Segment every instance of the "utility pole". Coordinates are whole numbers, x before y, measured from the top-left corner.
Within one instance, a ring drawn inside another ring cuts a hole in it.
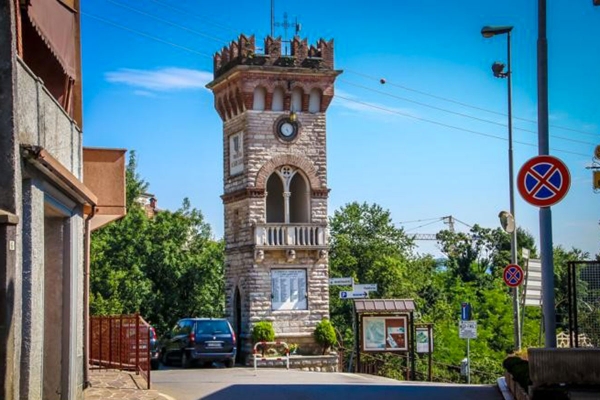
[[[540,207],[539,213],[540,233],[540,244],[542,268],[542,296],[543,302],[542,306],[545,332],[545,348],[556,348],[556,331],[554,285],[553,243],[552,236],[552,218],[551,207]],[[546,33],[546,0],[538,0],[538,30],[537,53],[537,75],[538,97],[538,143],[539,155],[549,155],[549,133],[548,110],[548,49]]]

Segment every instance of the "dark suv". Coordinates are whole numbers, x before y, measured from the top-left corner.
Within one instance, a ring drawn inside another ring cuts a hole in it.
[[[188,368],[195,362],[200,362],[204,364],[208,364],[214,361],[222,362],[228,367],[233,367],[236,356],[236,336],[229,322],[225,319],[191,318],[186,318],[178,321],[174,328],[161,340],[161,362],[165,365],[170,365],[175,360],[180,362],[183,368]]]

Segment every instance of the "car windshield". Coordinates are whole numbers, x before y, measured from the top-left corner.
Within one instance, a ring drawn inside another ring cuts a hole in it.
[[[229,326],[227,321],[216,321],[198,321],[196,329],[196,334],[217,334],[230,333]]]

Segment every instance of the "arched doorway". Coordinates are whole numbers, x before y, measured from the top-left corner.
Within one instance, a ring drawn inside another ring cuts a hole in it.
[[[242,345],[241,332],[242,328],[241,305],[241,296],[240,292],[239,287],[236,287],[234,297],[234,329],[237,339],[236,344],[237,348],[236,359],[236,363],[241,363],[242,361],[241,353],[242,349]]]

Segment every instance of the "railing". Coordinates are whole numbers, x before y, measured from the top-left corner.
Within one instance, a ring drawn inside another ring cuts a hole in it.
[[[327,244],[326,225],[302,224],[263,224],[255,226],[254,235],[254,241],[256,246],[263,247],[287,247],[292,246],[296,247],[317,248],[325,248]]]
[[[148,389],[151,387],[150,364],[150,326],[139,314],[133,315],[103,316],[90,316],[90,364],[98,368],[110,368],[123,370],[134,371],[146,380]]]
[[[253,354],[254,369],[256,372],[257,366],[259,361],[264,361],[271,360],[282,361],[285,357],[286,363],[286,367],[289,371],[290,353],[288,343],[281,341],[270,342],[262,341],[258,342],[254,345]],[[265,355],[269,349],[274,349],[274,355]],[[284,351],[284,355],[281,355],[279,351],[276,350],[280,347],[283,347]],[[260,355],[258,349],[260,348],[261,350]]]
[[[81,178],[81,131],[77,124],[50,93],[41,80],[26,64],[21,58],[17,57],[17,105],[18,109],[16,120],[19,127],[19,141],[24,144],[43,146],[48,152],[77,177]]]

